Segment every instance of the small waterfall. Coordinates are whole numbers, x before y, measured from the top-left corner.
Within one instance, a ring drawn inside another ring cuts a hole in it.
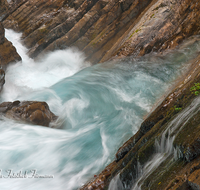
[[[177,115],[176,116],[171,122],[167,124],[166,128],[162,134],[161,135],[160,139],[155,141],[156,152],[152,157],[139,171],[137,179],[134,184],[131,190],[139,190],[143,189],[141,188],[145,179],[160,166],[160,164],[164,162],[166,159],[170,158],[171,162],[172,161],[182,157],[182,154],[179,149],[174,147],[173,144],[174,140],[178,134],[182,129],[187,122],[196,114],[197,114],[200,109],[200,97],[197,97],[191,104]],[[109,190],[114,190],[114,188],[116,184],[122,184],[119,173],[112,181]],[[122,186],[121,187],[117,189],[120,190],[127,189]]]

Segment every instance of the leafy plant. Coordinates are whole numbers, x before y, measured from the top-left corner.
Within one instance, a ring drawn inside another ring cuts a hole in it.
[[[190,90],[192,93],[192,94],[199,95],[200,93],[200,83],[194,83],[194,86],[191,87]]]

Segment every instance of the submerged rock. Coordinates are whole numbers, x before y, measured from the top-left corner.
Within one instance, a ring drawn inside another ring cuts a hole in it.
[[[4,116],[8,118],[13,119],[19,121],[25,122],[37,125],[40,125],[48,127],[51,122],[55,121],[58,117],[53,114],[50,110],[48,105],[46,102],[28,101],[22,101],[24,102],[17,101],[13,101],[15,102],[4,102],[0,104],[0,113]]]

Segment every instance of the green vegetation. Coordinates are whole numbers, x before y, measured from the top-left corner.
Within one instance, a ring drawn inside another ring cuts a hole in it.
[[[130,39],[134,34],[139,32],[140,31],[142,30],[140,29],[136,29],[131,35],[129,38]]]
[[[177,111],[179,111],[183,108],[179,107],[174,106],[174,110]]]
[[[191,87],[190,90],[192,93],[192,94],[199,95],[200,93],[200,83],[194,83],[194,86]]]
[[[156,14],[153,14],[149,17],[151,18]]]

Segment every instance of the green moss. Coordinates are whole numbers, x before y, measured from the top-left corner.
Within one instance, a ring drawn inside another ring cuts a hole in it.
[[[175,104],[174,109],[176,111],[181,111],[183,109],[181,107],[177,107]]]
[[[153,14],[150,16],[150,18],[154,18],[152,17],[156,14]]]
[[[135,33],[139,33],[137,32],[141,31],[141,29],[137,29],[130,35],[129,40]]]
[[[161,3],[161,4],[154,9],[155,10],[159,10],[157,9],[167,6],[163,3]]]
[[[200,94],[200,83],[194,83],[194,86],[191,87],[190,90],[192,93],[192,94],[196,95],[196,96]]]

